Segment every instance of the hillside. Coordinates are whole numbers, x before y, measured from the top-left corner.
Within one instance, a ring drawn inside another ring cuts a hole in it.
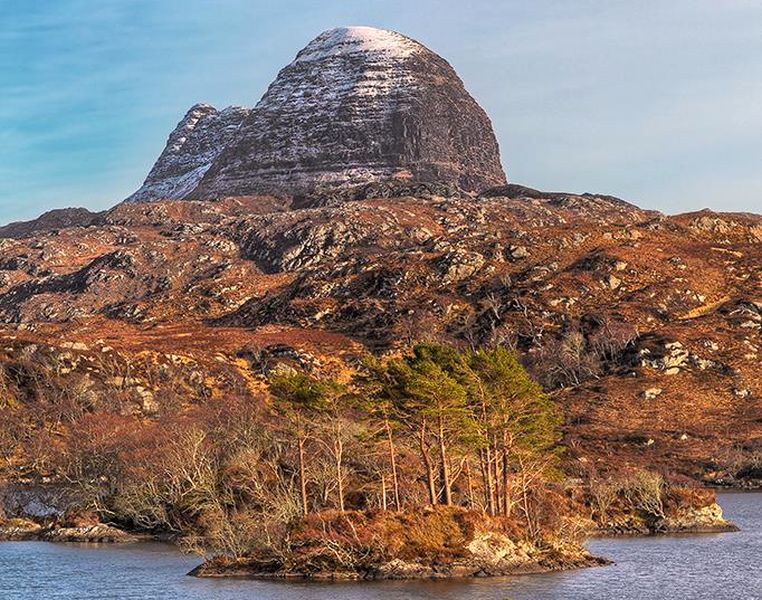
[[[543,193],[511,184],[474,197],[441,185],[370,185],[338,194],[288,200],[269,197],[233,197],[214,202],[163,201],[147,204],[122,204],[99,216],[87,228],[31,229],[29,236],[0,240],[0,378],[6,405],[21,406],[40,401],[31,383],[36,363],[54,371],[56,379],[88,400],[93,410],[112,410],[117,395],[120,413],[153,416],[231,393],[257,394],[263,376],[284,362],[317,374],[347,373],[365,353],[391,354],[418,340],[442,339],[462,345],[510,345],[563,407],[567,471],[584,477],[634,464],[662,472],[671,479],[751,485],[758,480],[762,441],[762,385],[759,368],[761,313],[762,216],[702,212],[673,216],[643,210],[610,196]],[[51,471],[33,455],[34,424],[6,448],[6,472],[25,477]]]

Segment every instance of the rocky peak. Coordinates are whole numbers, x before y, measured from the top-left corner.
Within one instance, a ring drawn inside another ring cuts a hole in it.
[[[497,142],[488,116],[466,90],[462,82],[448,62],[418,42],[399,33],[375,28],[354,26],[325,31],[306,46],[278,75],[254,109],[240,109],[219,133],[223,114],[206,105],[195,105],[177,127],[143,187],[129,200],[149,200],[161,198],[211,198],[257,194],[298,195],[364,184],[399,180],[453,185],[470,192],[505,183]]]
[[[184,198],[195,188],[212,163],[232,140],[242,121],[251,112],[248,108],[232,106],[220,111],[209,104],[199,103],[191,108],[169,136],[166,147],[149,173],[142,187],[128,198],[127,202],[146,201],[167,198]]]
[[[357,54],[369,56],[393,58],[407,58],[418,51],[425,49],[419,43],[397,32],[365,26],[351,26],[332,29],[322,33],[298,53],[294,63],[304,63],[312,61],[321,61],[327,58]]]

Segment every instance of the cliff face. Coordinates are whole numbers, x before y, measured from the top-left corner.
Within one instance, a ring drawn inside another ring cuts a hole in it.
[[[488,116],[466,90],[461,80],[448,62],[414,40],[394,32],[366,27],[350,27],[324,32],[298,53],[294,61],[282,70],[253,110],[236,109],[226,118],[208,105],[196,105],[178,126],[142,188],[127,200],[140,201],[168,198],[216,198],[225,196],[258,194],[297,195],[333,188],[399,179],[448,184],[471,192],[506,183],[500,161],[498,145]]]

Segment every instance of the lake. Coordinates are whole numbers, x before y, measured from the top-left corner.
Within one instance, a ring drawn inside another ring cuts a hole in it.
[[[727,516],[742,528],[742,532],[732,533],[591,540],[590,549],[615,561],[615,565],[570,572],[495,579],[395,582],[310,583],[243,580],[201,580],[184,575],[200,561],[180,553],[171,546],[152,543],[125,546],[62,544],[39,542],[0,542],[0,598],[7,600],[46,599],[109,600],[113,599],[252,600],[406,600],[419,599],[530,600],[571,599],[608,600],[681,599],[710,600],[762,600],[762,493],[720,493],[719,498]]]

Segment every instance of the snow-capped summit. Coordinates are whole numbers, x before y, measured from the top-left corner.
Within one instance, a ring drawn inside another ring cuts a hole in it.
[[[329,56],[354,53],[380,53],[402,58],[406,58],[423,47],[419,43],[397,32],[366,26],[351,26],[328,30],[317,37],[297,55],[295,62],[306,62],[323,59]]]
[[[145,200],[166,197],[208,198],[253,194],[300,195],[319,190],[396,179],[453,184],[470,191],[505,183],[498,147],[489,118],[467,91],[448,62],[415,40],[395,32],[371,27],[354,26],[328,30],[311,41],[278,75],[254,109],[236,112],[237,126],[226,120],[222,135],[217,124],[223,114],[203,104],[194,107],[171,135],[169,142],[145,184],[130,200]],[[194,123],[195,112],[203,115]]]

